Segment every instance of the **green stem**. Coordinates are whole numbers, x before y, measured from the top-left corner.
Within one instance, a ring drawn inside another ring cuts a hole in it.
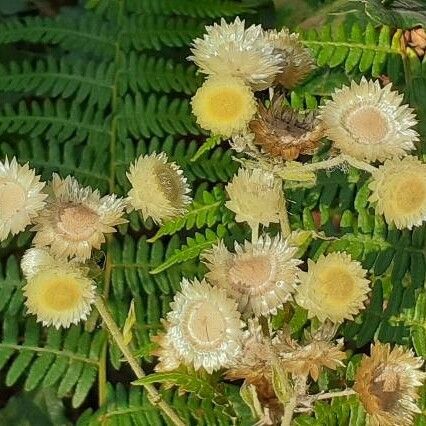
[[[281,194],[281,204],[279,210],[279,217],[281,228],[281,233],[284,238],[286,238],[290,235],[291,231],[291,229],[289,221],[286,198],[285,199],[284,191],[282,191]]]
[[[294,411],[297,405],[297,395],[294,395],[285,406],[284,409],[284,414],[281,421],[281,426],[290,426],[293,417]]]
[[[359,169],[363,170],[369,173],[373,173],[377,171],[377,168],[365,162],[355,159],[350,156],[343,154],[341,154],[336,157],[326,160],[315,163],[307,164],[303,166],[306,170],[313,171],[321,170],[336,167],[345,163],[347,163],[353,167]]]
[[[255,223],[257,224],[252,224],[250,225],[252,232],[252,236],[251,240],[252,244],[256,244],[258,242],[259,232],[259,223]]]
[[[145,373],[137,360],[133,355],[128,347],[125,343],[122,334],[107,307],[102,297],[98,296],[95,301],[95,305],[103,321],[111,336],[123,354],[126,360],[135,374],[137,378],[141,378],[145,376]],[[158,406],[169,418],[174,425],[179,426],[185,426],[185,424],[174,411],[161,397],[161,396],[155,387],[151,384],[146,384],[145,388],[148,394],[150,402],[155,406]]]

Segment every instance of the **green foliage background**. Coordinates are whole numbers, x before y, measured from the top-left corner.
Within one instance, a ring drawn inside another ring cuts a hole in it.
[[[338,86],[360,78],[387,75],[417,111],[421,136],[420,153],[426,160],[426,62],[401,46],[402,29],[426,22],[422,1],[393,1],[386,9],[378,0],[361,3],[315,0],[276,2],[277,9],[267,0],[91,0],[79,6],[63,7],[54,17],[45,17],[31,9],[5,10],[0,25],[0,158],[15,156],[22,162],[28,161],[48,180],[53,171],[74,175],[81,183],[124,196],[130,187],[124,172],[138,154],[164,151],[183,168],[193,187],[194,202],[186,215],[158,228],[133,213],[128,224],[112,237],[96,260],[104,271],[98,282],[120,327],[124,324],[132,298],[135,302],[137,322],[131,349],[143,359],[147,372],[152,369],[150,336],[156,334],[182,277],[203,276],[204,270],[196,256],[219,239],[242,241],[248,234],[248,227],[234,223],[232,214],[224,206],[224,185],[239,167],[226,143],[215,143],[194,161],[194,156],[206,138],[190,113],[189,99],[202,80],[186,60],[191,40],[202,34],[205,24],[239,15],[268,27],[286,25],[300,30],[302,39],[316,57],[318,68],[308,80],[287,97],[293,108],[313,109]],[[160,425],[168,423],[138,387],[131,387],[132,374],[122,362],[119,350],[109,341],[94,312],[86,323],[64,331],[41,327],[32,317],[25,317],[19,259],[31,242],[31,233],[25,233],[0,244],[0,377],[1,395],[0,424],[21,425],[146,425]],[[426,357],[425,226],[402,232],[387,226],[368,204],[367,175],[352,168],[320,173],[315,187],[289,184],[286,191],[292,228],[322,231],[338,240],[311,240],[305,254],[314,259],[326,251],[345,250],[372,272],[373,289],[369,305],[362,315],[339,330],[352,354],[347,370],[321,376],[318,387],[323,391],[351,381],[359,357],[373,339],[412,346],[418,354]],[[164,390],[164,395],[188,424],[231,424],[234,416],[239,424],[252,424],[249,412],[238,395],[238,387],[203,378],[173,376],[166,379],[192,392],[184,395],[175,390]],[[355,398],[333,401],[331,407],[318,402],[313,417],[298,416],[297,425],[365,425],[364,413]],[[288,321],[296,334],[308,323],[303,312],[281,312],[275,322]],[[426,424],[426,416],[418,416],[417,425]],[[327,155],[327,145],[314,160]]]

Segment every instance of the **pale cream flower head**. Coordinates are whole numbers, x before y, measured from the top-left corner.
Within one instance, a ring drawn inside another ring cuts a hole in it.
[[[417,124],[413,110],[406,105],[401,105],[404,97],[391,89],[391,84],[387,85],[382,89],[378,81],[368,81],[363,77],[359,85],[352,81],[350,88],[345,86],[341,89],[337,89],[330,100],[321,108],[320,118],[323,122],[327,136],[333,141],[335,146],[340,149],[342,153],[347,154],[357,159],[369,162],[380,161],[390,158],[405,156],[409,150],[415,149],[414,142],[418,140],[418,133],[411,128]]]
[[[367,298],[367,294],[370,290],[369,284],[369,280],[365,278],[367,271],[363,269],[360,263],[352,260],[350,256],[345,253],[334,252],[326,256],[321,255],[316,263],[308,258],[308,271],[299,274],[301,284],[298,286],[295,298],[297,303],[308,311],[308,318],[316,317],[323,322],[327,319],[335,323],[343,322],[346,319],[352,320],[361,310],[365,308],[364,303]]]
[[[414,424],[414,416],[421,411],[415,403],[419,398],[418,388],[425,382],[426,374],[420,369],[424,361],[419,357],[415,357],[412,351],[401,346],[395,346],[392,350],[389,344],[383,344],[378,342],[371,346],[371,352],[370,357],[364,356],[356,373],[356,379],[354,387],[367,413],[368,424],[374,426],[409,426]]]
[[[128,199],[133,208],[140,211],[144,219],[150,217],[157,223],[183,215],[191,201],[189,194],[190,190],[187,180],[184,176],[181,168],[173,162],[168,162],[167,154],[163,153],[158,154],[152,153],[151,155],[140,155],[130,167],[127,177],[131,183],[132,187],[128,194]]]
[[[184,279],[181,284],[181,291],[177,293],[171,305],[172,310],[167,315],[168,326],[165,337],[166,341],[165,346],[170,351],[172,347],[176,355],[174,359],[179,359],[183,364],[192,366],[197,370],[202,367],[209,373],[229,365],[237,357],[241,350],[242,332],[242,325],[235,301],[227,297],[224,290],[212,287],[205,281],[194,280],[193,282]]]
[[[392,160],[387,160],[377,171],[373,173],[373,179],[369,186],[372,191],[369,201],[376,203],[376,212],[384,215],[386,222],[395,224],[398,229],[402,229],[406,228],[410,229],[414,226],[420,226],[426,219],[426,165],[413,156],[408,156],[401,160],[396,159]]]
[[[270,87],[276,75],[281,71],[282,57],[280,53],[274,50],[273,44],[268,41],[260,25],[252,25],[246,29],[244,20],[242,21],[237,17],[233,23],[227,23],[223,18],[220,25],[206,26],[206,34],[201,38],[195,39],[191,51],[193,55],[189,57],[200,69],[201,73],[213,76],[228,76],[239,77],[251,86],[253,90],[263,90]]]
[[[235,243],[235,253],[229,252],[222,241],[202,256],[209,270],[206,276],[209,281],[219,287],[224,288],[229,296],[238,301],[240,313],[258,316],[272,314],[276,314],[278,308],[291,298],[298,281],[298,266],[302,262],[294,257],[297,248],[290,247],[285,240],[278,236],[272,239],[268,236],[261,236],[256,243],[245,242],[243,246]]]
[[[55,258],[45,249],[32,248],[27,251],[21,260],[21,267],[27,282],[23,289],[25,304],[30,314],[35,314],[38,322],[42,322],[46,326],[52,325],[57,328],[63,327],[67,328],[72,324],[76,324],[82,320],[86,320],[95,298],[95,290],[94,281],[87,277],[87,269],[74,262]]]
[[[314,68],[315,64],[314,59],[309,49],[305,48],[299,40],[299,34],[290,32],[288,28],[284,28],[280,31],[274,30],[269,30],[265,32],[265,37],[274,47],[274,51],[281,54],[283,58],[282,69],[275,79],[275,83],[280,84],[287,89],[291,89],[307,77]]]
[[[235,213],[237,222],[247,222],[252,228],[256,227],[260,224],[267,226],[271,223],[279,223],[279,211],[282,203],[281,184],[273,175],[273,174],[260,169],[255,169],[251,170],[240,168],[238,172],[226,187],[230,200],[226,202],[226,207]]]
[[[48,196],[41,192],[45,184],[40,181],[40,177],[35,175],[35,171],[29,168],[28,163],[22,166],[18,164],[15,157],[10,162],[6,156],[5,162],[0,162],[0,241],[4,240],[10,235],[14,235],[25,230],[26,226],[30,224],[45,205],[44,199]]]
[[[49,188],[50,191],[47,208],[42,211],[35,221],[33,230],[37,231],[33,242],[36,247],[45,247],[50,246],[53,255],[69,258],[76,258],[83,261],[91,257],[92,249],[99,249],[105,240],[104,234],[115,232],[115,226],[126,222],[123,216],[126,205],[124,200],[113,195],[101,197],[99,191],[88,187],[82,187],[75,178],[69,176],[62,180],[57,174],[53,174],[52,181]]]
[[[215,134],[221,135],[225,137],[229,137],[236,135],[245,131],[249,122],[255,115],[257,107],[253,92],[250,89],[241,79],[230,77],[211,77],[197,91],[191,101],[193,112],[197,119],[197,123],[204,129],[208,130]]]

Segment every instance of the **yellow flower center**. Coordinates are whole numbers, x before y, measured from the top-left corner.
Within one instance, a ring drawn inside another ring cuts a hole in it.
[[[59,215],[59,220],[57,226],[60,231],[70,240],[75,241],[80,241],[89,239],[96,230],[95,225],[97,224],[99,217],[97,213],[87,207],[80,205],[72,205],[72,204],[62,209]]]
[[[247,258],[237,258],[230,269],[229,273],[233,286],[237,287],[242,293],[248,293],[253,295],[261,293],[264,286],[269,283],[272,271],[272,266],[269,257],[264,255],[254,255]]]
[[[372,144],[380,144],[389,131],[389,125],[385,115],[378,109],[372,106],[358,106],[348,113],[344,124],[349,133],[355,138],[358,143],[369,145]]]
[[[2,180],[0,177],[0,218],[3,220],[11,219],[15,214],[25,207],[26,198],[26,194],[24,190],[20,184],[6,180]]]
[[[173,206],[181,201],[180,197],[182,192],[182,190],[180,182],[180,178],[177,174],[169,165],[160,163],[154,166],[154,175],[158,183],[158,188]]]
[[[322,297],[324,297],[324,302],[331,300],[335,303],[341,303],[346,301],[352,297],[355,284],[353,277],[346,271],[339,267],[334,266],[330,267],[325,267],[318,275],[320,283],[319,282],[318,290]]]
[[[229,122],[234,121],[240,114],[243,107],[243,96],[237,91],[230,88],[221,88],[218,92],[211,94],[208,105],[208,110],[211,116],[217,120]]]
[[[208,301],[204,301],[193,306],[188,318],[188,330],[191,337],[195,343],[204,347],[211,347],[221,340],[225,334],[226,328],[226,323],[220,311],[216,307],[211,305]]]
[[[402,180],[399,182],[397,187],[395,190],[395,199],[398,210],[404,213],[411,213],[418,212],[421,207],[425,204],[426,198],[426,182],[416,178],[417,177],[413,176]]]
[[[43,292],[41,298],[46,306],[51,309],[57,311],[65,311],[73,308],[78,305],[81,298],[81,290],[78,282],[74,277],[63,275],[65,276],[54,276],[46,277],[46,281],[43,282]],[[41,276],[39,279],[43,279]]]

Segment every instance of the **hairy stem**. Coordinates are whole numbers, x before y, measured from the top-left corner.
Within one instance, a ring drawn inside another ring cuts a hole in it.
[[[250,225],[252,232],[252,236],[251,240],[252,244],[256,244],[258,240],[259,232],[259,225],[257,222],[256,224],[252,224]]]
[[[310,395],[306,397],[305,401],[309,400],[313,402],[318,400],[331,399],[337,397],[343,397],[352,395],[356,393],[353,389],[347,389],[343,391],[333,392],[331,392],[314,395]]]
[[[281,193],[281,204],[279,210],[279,217],[281,228],[281,233],[284,238],[286,238],[290,235],[291,231],[287,209],[287,204],[285,196],[283,190]]]
[[[111,336],[123,354],[126,360],[135,374],[137,378],[141,378],[145,376],[145,373],[137,360],[133,355],[124,341],[122,334],[107,307],[102,297],[98,296],[95,301],[95,305],[103,321]],[[174,425],[179,426],[185,426],[185,424],[178,416],[172,408],[163,400],[155,387],[151,384],[146,384],[145,388],[148,394],[150,402],[155,406],[158,406],[169,418]]]
[[[374,173],[377,169],[377,168],[367,163],[353,158],[344,154],[339,155],[339,156],[326,160],[316,163],[308,164],[304,165],[304,168],[310,171],[315,171],[330,168],[336,167],[345,163],[346,163],[354,167],[368,172],[369,173]]]
[[[297,395],[295,394],[284,407],[284,414],[281,421],[281,426],[290,426],[293,417],[294,411],[297,405]]]

